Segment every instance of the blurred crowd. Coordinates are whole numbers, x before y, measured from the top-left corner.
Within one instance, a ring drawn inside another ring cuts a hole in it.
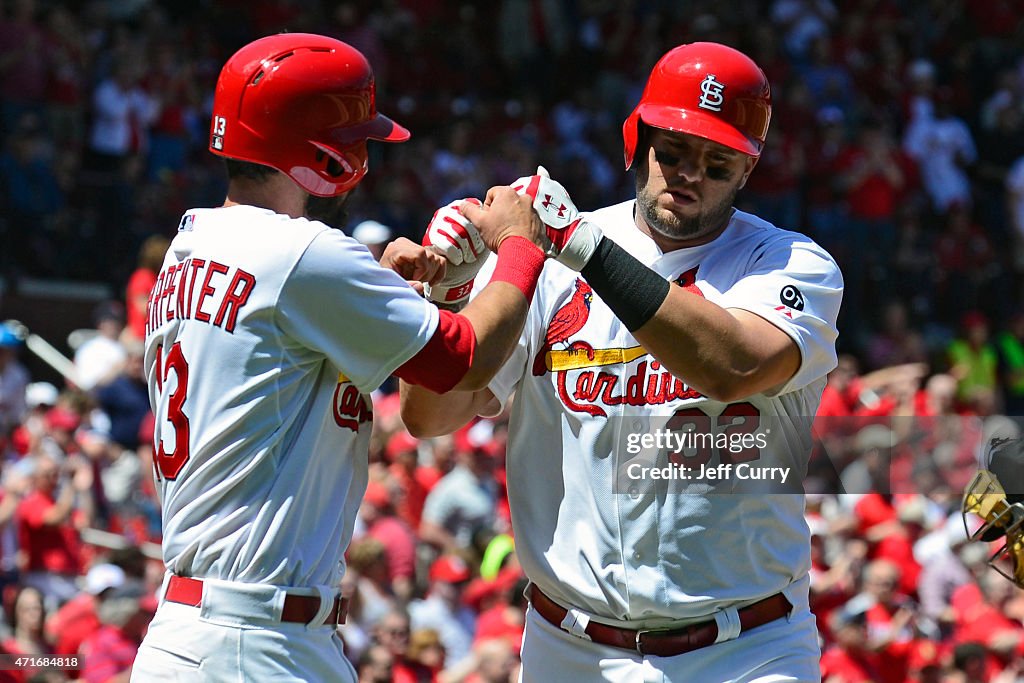
[[[95,308],[93,331],[76,341],[74,381],[60,387],[29,377],[18,331],[0,326],[0,607],[0,647],[11,653],[88,653],[83,671],[0,672],[0,680],[113,680],[130,665],[163,571],[152,550],[159,541],[159,508],[152,482],[152,420],[140,367],[146,296],[183,210],[220,204],[226,185],[221,163],[206,151],[212,88],[223,60],[252,37],[282,30],[328,33],[360,48],[376,69],[379,105],[414,132],[406,145],[371,145],[370,172],[348,204],[352,234],[374,251],[399,235],[418,239],[435,208],[546,165],[585,210],[633,196],[631,176],[621,170],[621,127],[657,57],[679,42],[715,40],[739,47],[765,68],[773,87],[774,115],[767,146],[738,206],[815,238],[838,259],[847,282],[838,343],[843,354],[825,389],[806,486],[813,543],[812,594],[822,639],[824,680],[831,683],[930,681],[1009,683],[1024,679],[1024,598],[986,564],[993,548],[968,542],[958,498],[990,438],[1019,436],[1024,397],[1024,4],[1021,0],[721,0],[715,3],[507,0],[491,3],[425,1],[175,0],[0,0],[0,276],[13,288],[22,276],[100,281],[124,294]],[[376,395],[371,477],[344,578],[354,605],[341,635],[363,681],[507,681],[515,669],[525,607],[503,484],[505,417],[482,421],[450,438],[416,441],[400,425],[393,385]]]

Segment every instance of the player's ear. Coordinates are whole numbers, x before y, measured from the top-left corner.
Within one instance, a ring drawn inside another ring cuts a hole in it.
[[[742,177],[738,187],[738,189],[742,189],[745,185],[760,157],[746,156],[745,161],[745,165]]]

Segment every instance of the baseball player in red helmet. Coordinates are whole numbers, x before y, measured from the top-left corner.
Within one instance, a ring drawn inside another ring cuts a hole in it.
[[[476,265],[448,264],[438,252],[402,239],[387,248],[378,263],[364,246],[333,227],[345,197],[367,172],[367,139],[400,143],[411,134],[376,109],[373,71],[361,53],[342,42],[322,36],[298,33],[267,36],[244,47],[227,61],[218,80],[210,129],[210,151],[225,158],[230,182],[223,207],[189,210],[182,218],[148,302],[145,366],[155,418],[154,467],[162,503],[163,555],[167,570],[157,614],[137,655],[132,681],[356,681],[354,668],[345,660],[335,626],[345,619],[345,603],[337,594],[356,513],[366,487],[372,407],[368,394],[392,373],[437,392],[484,387],[517,342],[543,260],[543,225],[531,207],[532,200],[506,188],[490,193],[486,205],[469,205],[480,247],[463,239],[465,219],[456,206],[445,215],[456,234],[449,247],[497,251],[496,275],[461,315],[439,310],[407,284],[406,278],[429,281],[439,293],[466,289]]]
[[[625,165],[636,172],[636,199],[580,215],[563,188],[542,172],[515,182],[548,225],[549,252],[558,262],[545,268],[517,348],[485,390],[449,393],[441,403],[426,389],[403,385],[403,418],[415,436],[451,431],[476,415],[494,415],[516,394],[511,416],[506,474],[518,556],[532,586],[522,653],[523,681],[817,681],[820,677],[816,626],[808,607],[809,538],[800,479],[809,456],[811,423],[828,373],[838,363],[834,345],[843,281],[834,260],[809,238],[735,209],[732,203],[758,162],[771,118],[770,90],[764,72],[744,54],[722,44],[696,43],[675,47],[654,66],[639,104],[623,124]]]

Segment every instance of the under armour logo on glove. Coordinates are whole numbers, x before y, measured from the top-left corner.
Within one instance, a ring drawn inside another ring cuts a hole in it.
[[[545,199],[542,203],[542,206],[546,209],[550,209],[551,205],[553,204],[551,195],[545,195]],[[559,218],[564,218],[564,212],[567,208],[564,204],[560,204],[556,210]]]
[[[538,166],[537,174],[517,179],[511,186],[517,193],[530,196],[533,200],[533,207],[546,227],[546,234],[551,243],[546,251],[547,255],[576,271],[581,271],[593,254],[603,235],[601,229],[595,224],[581,218],[578,211],[564,187],[552,179],[543,166]]]

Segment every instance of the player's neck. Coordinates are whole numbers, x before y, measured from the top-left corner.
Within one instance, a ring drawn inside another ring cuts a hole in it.
[[[253,206],[266,209],[295,218],[305,215],[307,194],[283,174],[279,174],[258,182],[244,179],[234,179],[230,181],[226,198],[222,207],[241,205]]]
[[[641,214],[634,207],[635,223],[640,231],[652,239],[663,254],[676,250],[704,245],[716,239],[723,233],[730,223],[731,216],[718,227],[710,232],[702,234],[694,238],[679,239],[667,236],[654,229],[646,222]]]

